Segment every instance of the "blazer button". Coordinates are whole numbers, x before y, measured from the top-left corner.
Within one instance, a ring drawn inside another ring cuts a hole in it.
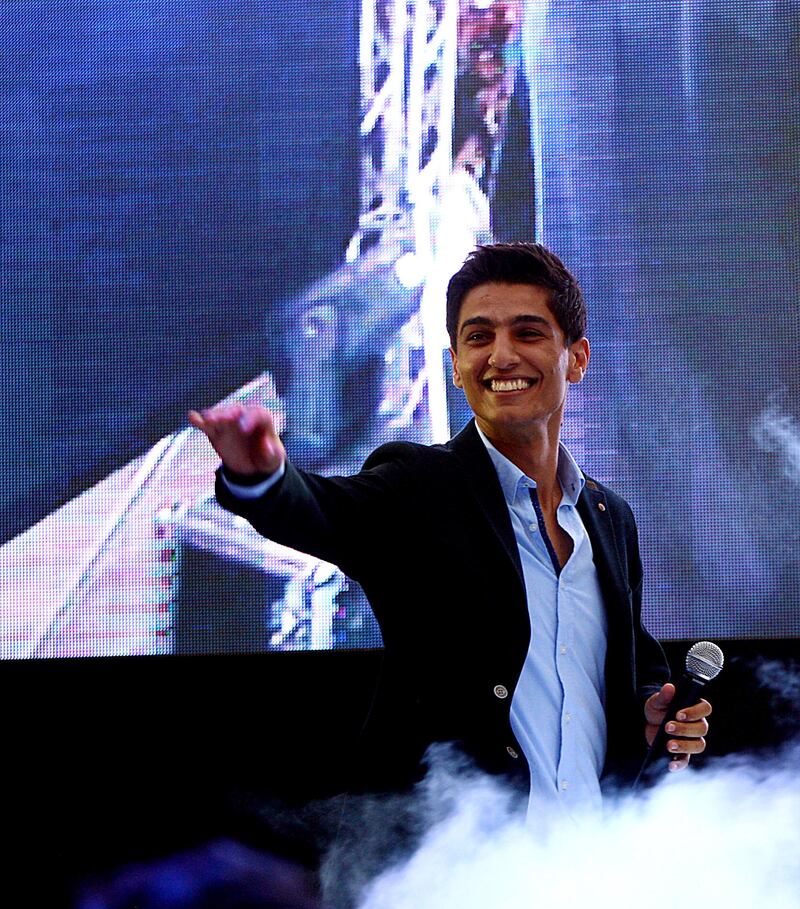
[[[508,695],[508,691],[506,687],[502,685],[498,684],[493,689],[495,696],[501,699],[505,699]]]
[[[506,746],[506,750],[510,757],[514,759],[518,759],[519,755],[517,751],[511,746]]]

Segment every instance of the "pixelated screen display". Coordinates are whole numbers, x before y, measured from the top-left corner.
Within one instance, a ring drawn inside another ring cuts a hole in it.
[[[187,425],[186,410],[231,400],[271,406],[295,464],[321,474],[354,473],[370,451],[388,439],[443,442],[464,425],[470,414],[450,379],[443,306],[446,281],[476,242],[536,239],[553,248],[580,279],[589,304],[592,359],[585,381],[570,390],[563,438],[584,471],[627,497],[637,516],[646,577],[645,621],[663,639],[800,636],[800,486],[798,126],[800,117],[796,2],[560,2],[415,0],[326,3],[287,0],[5,0],[0,8],[1,354],[3,498],[0,503],[3,659],[375,647],[381,638],[363,594],[338,568],[271,542],[217,506],[212,494],[216,458],[203,436]]]

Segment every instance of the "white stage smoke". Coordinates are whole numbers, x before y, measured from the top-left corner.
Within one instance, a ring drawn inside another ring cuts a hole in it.
[[[608,909],[646,906],[650,909],[669,909],[688,901],[712,902],[730,909],[750,909],[763,904],[773,909],[799,909],[800,895],[800,746],[795,745],[773,760],[722,759],[704,770],[665,775],[664,781],[645,795],[608,802],[603,817],[563,823],[541,839],[510,813],[508,800],[496,782],[482,777],[462,782],[438,762],[424,785],[442,788],[455,807],[450,814],[430,828],[414,856],[372,882],[359,909],[537,909],[573,909],[580,906]]]

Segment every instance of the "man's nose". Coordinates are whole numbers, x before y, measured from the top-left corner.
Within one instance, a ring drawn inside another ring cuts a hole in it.
[[[495,336],[489,359],[489,365],[497,369],[506,370],[519,364],[519,356],[512,338],[497,332]]]

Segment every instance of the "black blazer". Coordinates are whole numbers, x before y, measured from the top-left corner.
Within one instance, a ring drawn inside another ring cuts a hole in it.
[[[369,786],[393,785],[417,765],[424,748],[433,741],[456,741],[486,770],[527,778],[527,766],[509,723],[510,701],[529,647],[530,627],[521,563],[508,511],[496,471],[472,421],[448,444],[431,446],[400,442],[384,445],[371,454],[357,476],[324,478],[287,465],[285,477],[260,500],[237,500],[218,479],[216,493],[222,506],[247,518],[260,533],[283,544],[331,562],[362,585],[380,625],[385,643],[384,671],[362,746],[362,776]],[[664,653],[640,622],[642,577],[635,522],[627,503],[608,489],[588,478],[577,507],[591,540],[608,619],[607,686],[608,753],[604,775],[632,776],[645,754],[643,703],[669,676]]]

